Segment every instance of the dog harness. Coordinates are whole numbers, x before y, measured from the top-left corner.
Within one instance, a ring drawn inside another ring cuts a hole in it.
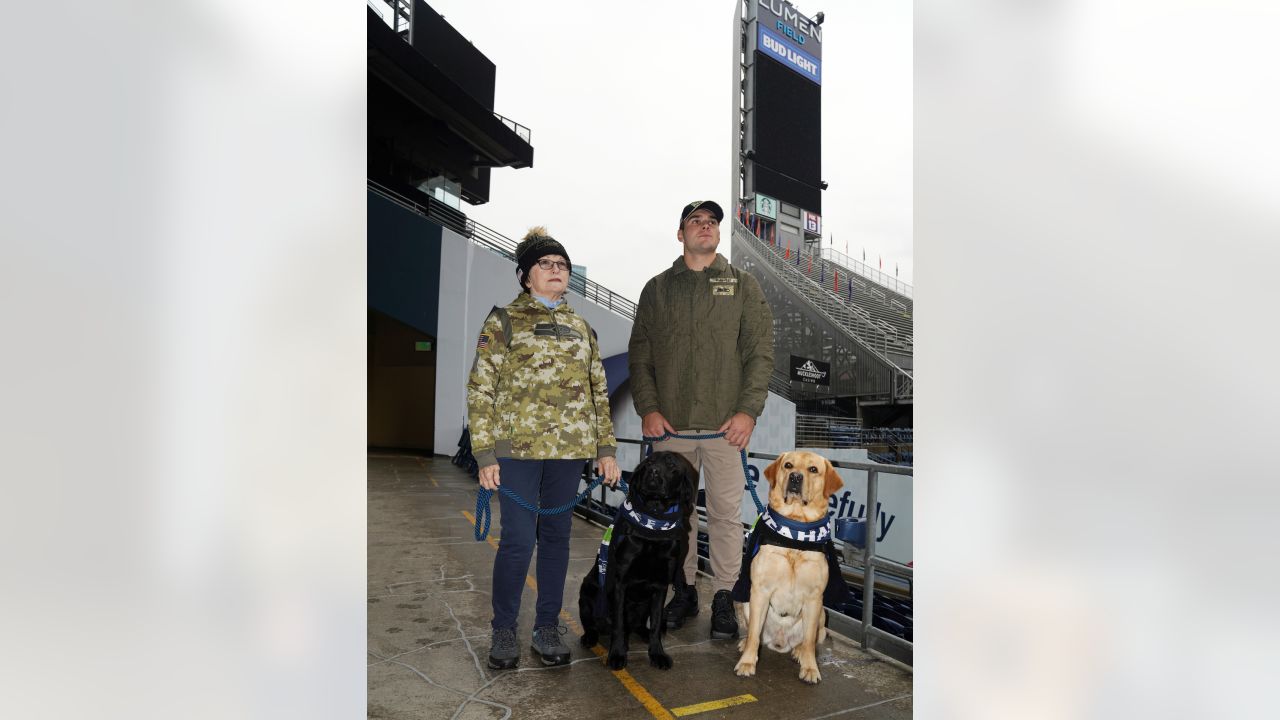
[[[780,539],[792,541],[795,545],[783,542],[778,543],[806,550],[822,550],[821,545],[830,539],[830,533],[829,524],[827,518],[809,523],[794,521],[776,512],[772,508],[768,508],[758,517],[756,522],[763,520],[766,526]]]
[[[776,545],[792,549],[822,553],[826,558],[828,566],[828,581],[823,593],[825,606],[838,607],[852,598],[840,571],[839,560],[833,544],[827,517],[811,523],[793,521],[768,507],[753,524],[746,539],[739,578],[731,592],[732,599],[739,602],[749,602],[751,589],[751,569],[752,561],[762,545]]]
[[[642,534],[652,537],[665,534],[677,529],[680,524],[681,511],[678,504],[672,506],[658,516],[651,516],[634,509],[629,500],[625,499],[619,508],[614,521],[604,532],[597,558],[597,578],[600,590],[596,597],[595,607],[597,615],[603,617],[606,611],[604,591],[608,565],[608,553],[614,527],[621,521],[626,522],[640,530]]]

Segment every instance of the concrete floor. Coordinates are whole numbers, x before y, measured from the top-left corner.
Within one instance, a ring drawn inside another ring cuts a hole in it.
[[[582,649],[576,604],[578,583],[590,568],[603,529],[575,516],[562,618],[573,660],[569,666],[542,668],[527,646],[535,595],[530,577],[526,583],[520,622],[522,660],[518,670],[488,670],[491,571],[498,532],[498,502],[491,500],[494,516],[489,542],[474,541],[473,522],[477,483],[444,457],[422,458],[407,455],[371,454],[368,461],[368,717],[373,718],[574,718],[753,718],[910,718],[912,714],[912,676],[909,670],[882,660],[834,636],[818,647],[823,682],[813,687],[798,680],[798,666],[787,656],[763,648],[756,677],[739,679],[732,670],[738,659],[737,642],[709,640],[709,582],[701,576],[697,583],[703,611],[688,625],[667,634],[664,645],[676,664],[667,672],[649,667],[643,644],[633,638],[629,668],[615,673],[603,665],[603,648]]]

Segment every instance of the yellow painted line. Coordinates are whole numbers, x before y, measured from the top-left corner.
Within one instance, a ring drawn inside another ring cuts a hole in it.
[[[426,474],[431,481],[434,487],[439,487],[438,483],[436,479],[431,473],[427,472]],[[426,467],[420,456],[417,459],[419,466],[426,471]]]
[[[653,717],[663,720],[674,720],[673,715],[664,708],[659,701],[642,686],[628,671],[624,670],[611,670],[611,672],[623,685],[645,708]],[[607,653],[598,643],[591,650],[600,658],[606,657]]]
[[[639,683],[626,669],[610,671],[622,684],[653,717],[662,720],[674,720],[674,716],[663,707],[660,702]],[[568,611],[562,608],[560,616],[568,627],[579,637],[583,634],[583,630],[578,622],[570,615]],[[607,651],[598,644],[590,649],[600,658],[606,657]],[[526,575],[526,583],[532,590],[537,591],[536,581],[532,576]],[[460,511],[474,527],[475,516],[466,511]],[[487,542],[496,549],[498,544],[491,536]]]
[[[686,716],[758,701],[751,693],[738,696],[670,709],[671,713],[678,717]]]

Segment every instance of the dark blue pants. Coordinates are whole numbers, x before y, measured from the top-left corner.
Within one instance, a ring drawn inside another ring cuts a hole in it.
[[[494,564],[492,586],[493,628],[516,628],[525,579],[535,546],[537,550],[536,580],[538,587],[534,626],[558,625],[568,564],[572,511],[551,515],[540,515],[522,507],[502,493],[498,493],[500,505],[500,541]],[[499,458],[501,484],[532,504],[546,508],[558,507],[571,501],[576,495],[585,460],[520,460]]]

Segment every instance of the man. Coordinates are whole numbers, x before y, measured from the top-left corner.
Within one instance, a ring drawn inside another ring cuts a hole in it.
[[[678,452],[703,472],[705,483],[713,589],[711,637],[720,639],[737,637],[738,628],[730,595],[741,565],[742,541],[741,507],[745,482],[739,451],[745,449],[766,402],[768,381],[773,365],[772,314],[756,279],[717,254],[723,210],[713,201],[694,201],[683,208],[676,236],[684,251],[668,270],[651,279],[642,290],[629,346],[631,386],[636,411],[642,419],[644,436],[656,437],[668,433],[690,435],[725,433],[725,437],[705,440],[668,439],[654,444],[656,449]],[[695,521],[683,567],[687,588],[679,589],[667,607],[667,627],[678,628],[699,611],[694,581],[697,569],[697,525]]]

